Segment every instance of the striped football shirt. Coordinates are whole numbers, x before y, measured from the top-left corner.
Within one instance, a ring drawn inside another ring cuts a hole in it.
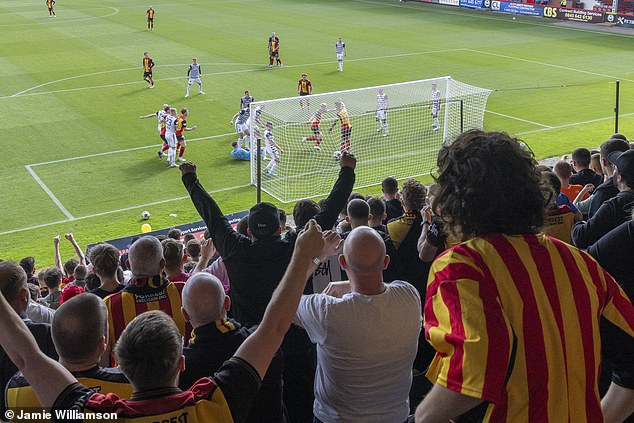
[[[601,359],[599,321],[602,315],[634,338],[634,308],[613,278],[586,253],[544,234],[511,236],[494,235],[479,237],[458,245],[442,255],[433,263],[428,284],[424,313],[426,337],[437,351],[427,376],[432,382],[465,395],[482,399],[489,402],[484,422],[603,422],[597,386]]]

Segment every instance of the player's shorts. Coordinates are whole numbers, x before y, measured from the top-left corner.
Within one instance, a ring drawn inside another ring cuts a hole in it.
[[[154,22],[154,18],[148,18],[147,21],[148,23],[152,23]]]
[[[376,113],[376,118],[381,120],[385,120],[387,115],[387,111],[385,110],[377,110]]]
[[[440,110],[440,107],[438,106],[433,105],[431,111],[433,117],[436,117],[438,114]]]
[[[165,137],[166,137],[166,141],[169,147],[172,148],[176,148],[177,144],[177,140],[175,134],[166,134]]]
[[[275,51],[274,52],[270,52],[270,56],[273,57],[279,57],[279,52]]]
[[[311,127],[312,132],[316,135],[322,134],[321,133],[321,132],[318,124],[312,124]]]
[[[300,92],[299,95],[302,96],[306,96],[310,95],[310,93],[306,92]]]
[[[49,12],[52,12],[53,10],[52,6],[51,8],[50,6],[48,9]]]
[[[183,141],[184,139],[183,135],[180,135],[176,134],[176,138],[179,143]]]
[[[144,70],[143,75],[143,77],[150,77],[151,79],[152,75],[152,72],[145,72]]]
[[[195,78],[189,78],[188,83],[188,85],[190,85],[194,83],[195,82],[199,84],[201,84],[201,81],[199,77]]]
[[[337,54],[337,59],[338,61],[342,61],[344,57],[345,56],[341,53],[342,54],[338,53]]]
[[[237,123],[237,121],[235,125],[236,133],[239,133],[237,134],[243,133],[248,131],[248,126],[245,124]]]
[[[269,156],[274,161],[279,163],[280,159],[279,153],[278,150],[267,143],[265,143],[266,145],[266,151]]]
[[[163,141],[167,143],[167,140],[165,134],[161,134],[160,137]]]
[[[351,134],[351,127],[342,127],[341,132],[341,138],[344,139],[349,139],[349,138]]]

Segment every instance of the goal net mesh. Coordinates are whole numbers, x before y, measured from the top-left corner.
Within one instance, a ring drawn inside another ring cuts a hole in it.
[[[280,201],[285,202],[328,194],[336,177],[339,166],[335,156],[342,150],[342,132],[336,104],[340,100],[346,107],[350,123],[350,151],[357,159],[355,188],[380,184],[385,177],[390,176],[400,179],[428,174],[434,170],[438,151],[442,145],[450,142],[462,131],[482,128],[486,103],[489,95],[492,91],[460,82],[448,77],[306,96],[251,103],[250,114],[251,151],[257,151],[257,138],[261,138],[261,147],[265,148],[266,140],[264,136],[267,122],[272,124],[272,133],[279,157],[276,168],[271,172],[270,160],[275,160],[269,152],[261,163],[261,189]],[[379,88],[388,96],[387,119],[388,130],[379,130],[377,119],[377,108]],[[316,135],[311,128],[311,119],[321,103],[326,104],[326,111],[321,115],[319,152],[315,150],[316,140],[303,140]],[[436,84],[436,90],[440,92],[440,105],[437,115],[439,127],[435,130],[433,116],[432,84]],[[251,183],[257,185],[258,167],[255,158],[251,162]]]

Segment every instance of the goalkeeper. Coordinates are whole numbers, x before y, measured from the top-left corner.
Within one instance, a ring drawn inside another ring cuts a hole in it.
[[[350,138],[352,127],[350,123],[349,115],[346,107],[342,100],[335,101],[335,105],[338,118],[341,125],[341,146],[340,150],[342,154],[343,152],[350,153]],[[329,127],[329,132],[333,132],[332,131],[338,122],[336,120],[330,128]]]

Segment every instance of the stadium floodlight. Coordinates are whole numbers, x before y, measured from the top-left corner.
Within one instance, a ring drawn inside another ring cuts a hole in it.
[[[260,155],[254,155],[251,165],[251,183],[257,185],[261,179],[261,189],[282,202],[286,202],[328,194],[336,177],[338,166],[337,157],[341,151],[347,149],[345,128],[340,119],[343,103],[350,123],[349,150],[357,159],[355,188],[379,184],[387,175],[400,179],[428,174],[434,170],[438,151],[442,145],[449,143],[461,132],[470,129],[482,129],[486,104],[490,90],[466,84],[447,76],[438,78],[315,95],[255,102],[251,104],[249,124],[251,152],[257,151],[257,139],[260,138],[262,147],[274,140],[272,155],[270,149],[262,163]],[[387,95],[387,117],[388,131],[379,129],[377,110],[379,90]],[[437,115],[439,125],[433,125],[432,108],[440,106]],[[320,116],[319,135],[315,130],[314,119],[316,111]],[[275,167],[268,165],[277,151],[280,160]],[[432,95],[434,83],[439,94]],[[267,122],[272,130],[266,131]]]

